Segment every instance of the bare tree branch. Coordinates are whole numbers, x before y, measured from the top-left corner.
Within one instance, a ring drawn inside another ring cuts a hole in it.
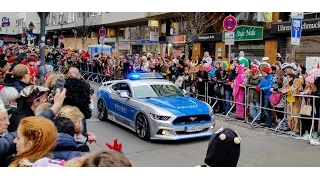
[[[86,41],[89,37],[90,33],[92,32],[93,26],[95,23],[95,16],[90,16],[88,12],[78,12],[75,19],[75,22],[77,33],[81,38],[82,42],[82,49],[84,49],[84,45]]]
[[[217,23],[224,17],[224,13],[203,12],[179,12],[175,13],[175,22],[177,22],[180,34],[184,34],[186,37],[186,50],[185,48],[186,53],[185,54],[187,58],[189,55],[189,46],[193,40],[197,38],[198,36],[202,34],[211,26]]]

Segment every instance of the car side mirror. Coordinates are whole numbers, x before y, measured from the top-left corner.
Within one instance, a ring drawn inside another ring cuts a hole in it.
[[[127,92],[123,91],[121,92],[120,93],[120,97],[123,98],[130,98]]]
[[[188,93],[185,89],[181,90],[183,91],[184,95],[188,95]]]

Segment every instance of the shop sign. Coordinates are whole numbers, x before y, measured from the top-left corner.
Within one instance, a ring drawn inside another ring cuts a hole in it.
[[[116,42],[116,38],[104,38],[104,42],[109,43],[115,43]]]
[[[159,32],[150,32],[150,41],[159,41]]]
[[[234,41],[248,41],[259,40],[263,40],[263,27],[255,26],[238,26],[234,31],[235,35],[234,37]],[[224,40],[225,35],[223,35],[223,42]],[[226,31],[223,33],[225,34]]]
[[[265,48],[264,44],[239,44],[238,46],[238,50],[264,50],[264,46]]]
[[[159,24],[158,20],[148,20],[148,26],[157,27],[158,27]]]
[[[119,50],[130,50],[130,44],[120,43],[119,46]]]
[[[277,23],[275,23],[271,25],[271,33],[287,33],[291,32],[291,21],[287,21],[289,22]],[[303,20],[302,23],[302,27],[303,31],[309,31],[320,30],[320,19],[315,19],[317,20]]]
[[[172,36],[167,38],[167,40],[171,40],[169,41],[167,42],[170,42],[174,44],[182,44],[186,43],[186,36],[184,35],[179,35],[175,36]]]

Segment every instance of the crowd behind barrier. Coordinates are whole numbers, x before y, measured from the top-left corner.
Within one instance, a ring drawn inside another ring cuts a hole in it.
[[[89,62],[82,62],[77,64],[79,65],[77,66],[72,66],[78,68],[82,77],[86,80],[95,83],[100,84],[107,81],[111,80],[120,79],[116,77],[115,74],[109,74],[105,73],[107,72],[105,68],[102,66],[97,67],[99,68],[94,68],[94,64]],[[61,65],[55,65],[54,68],[54,72],[57,73],[67,74],[69,69],[70,68],[65,67]]]
[[[310,117],[302,117],[301,115],[293,113],[291,107],[291,112],[287,112],[287,103],[285,103],[284,111],[280,111],[273,108],[267,108],[263,107],[263,94],[264,93],[260,92],[260,98],[259,102],[260,106],[254,106],[249,103],[249,89],[254,89],[254,87],[243,87],[245,91],[244,103],[236,102],[233,97],[234,96],[230,96],[230,100],[223,99],[216,96],[211,96],[209,86],[211,84],[215,84],[214,82],[203,80],[205,83],[205,89],[204,94],[198,93],[198,87],[186,87],[185,82],[181,88],[181,89],[185,89],[192,97],[200,99],[210,104],[214,110],[219,101],[230,104],[230,108],[226,114],[221,116],[228,120],[235,120],[234,115],[234,110],[236,105],[238,104],[243,106],[245,111],[244,116],[244,122],[248,124],[253,128],[257,128],[262,127],[258,124],[254,122],[262,115],[264,110],[267,110],[272,112],[276,112],[284,114],[284,115],[280,122],[276,125],[268,129],[275,131],[273,132],[277,133],[281,133],[288,134],[293,138],[300,139],[300,137],[294,136],[292,133],[288,133],[280,130],[281,124],[286,122],[289,114],[293,118],[305,119],[312,121],[312,124],[309,132],[309,136],[308,140],[310,140],[314,127],[314,121],[320,121],[320,118],[316,118],[314,111]],[[84,63],[79,63],[78,69],[79,69],[82,76],[85,80],[99,84],[110,80],[119,79],[109,74],[106,74],[106,70],[102,67],[94,72],[92,63],[82,62]],[[312,109],[315,109],[315,101],[318,96],[304,95],[297,94],[299,95],[294,95],[295,97],[308,98],[312,98]],[[67,74],[68,69],[58,65],[54,67],[54,71],[60,73]],[[249,115],[250,108],[254,108],[258,109],[257,115],[250,120]],[[300,136],[302,135],[302,123],[298,123],[300,124]]]

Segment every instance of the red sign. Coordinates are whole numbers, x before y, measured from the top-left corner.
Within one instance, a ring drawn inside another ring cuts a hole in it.
[[[105,36],[107,31],[106,30],[104,27],[101,27],[99,30],[99,35],[101,36]]]
[[[59,38],[59,40],[63,41],[64,40],[64,36],[62,35],[60,35]]]
[[[47,39],[47,43],[50,44],[51,43],[51,39]]]
[[[186,42],[185,37],[185,35],[176,35],[178,36],[173,36],[172,41],[172,43],[182,43],[182,44]]]
[[[237,20],[234,16],[230,15],[226,17],[223,22],[223,26],[224,30],[228,31],[229,32],[233,31],[237,26]]]

